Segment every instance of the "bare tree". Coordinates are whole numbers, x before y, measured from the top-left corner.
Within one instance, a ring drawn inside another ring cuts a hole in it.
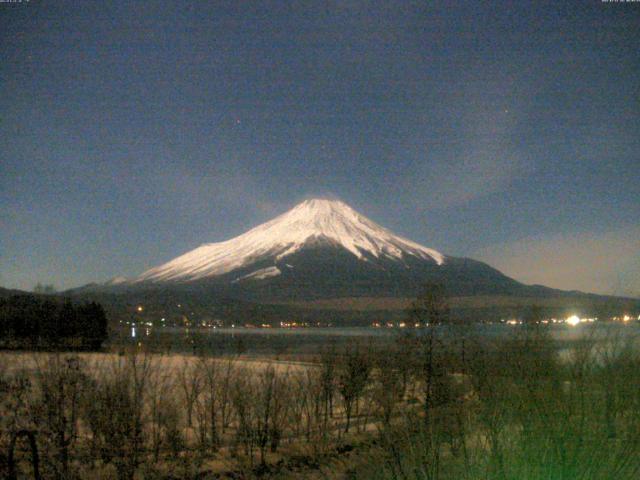
[[[269,427],[269,433],[270,437],[269,442],[270,449],[272,453],[276,452],[284,435],[291,401],[290,395],[292,383],[288,371],[281,373],[276,373],[274,377],[274,394],[272,406],[271,423]]]
[[[114,463],[119,480],[131,480],[141,462],[145,444],[145,426],[146,422],[145,405],[150,378],[154,365],[149,355],[131,351],[125,356],[113,360],[110,370],[97,379],[92,389],[86,393],[84,416],[93,436],[94,441],[104,463]]]
[[[179,370],[178,375],[179,383],[183,393],[185,401],[187,420],[187,428],[191,428],[193,424],[193,414],[194,404],[199,395],[202,388],[202,380],[200,374],[200,372],[191,361],[185,359]]]
[[[323,350],[320,357],[321,369],[320,379],[321,393],[321,400],[323,409],[324,429],[326,431],[329,423],[329,419],[333,416],[333,410],[334,396],[336,388],[336,362],[337,358],[335,344],[332,343],[329,348]]]
[[[237,373],[236,361],[232,356],[226,359],[221,370],[221,377],[218,386],[219,389],[218,394],[219,406],[221,421],[221,432],[224,434],[231,420],[233,411],[232,406],[231,395],[232,391],[231,387]]]
[[[404,395],[404,390],[406,383],[404,376],[405,372],[403,366],[407,363],[397,355],[388,355],[392,352],[384,351],[386,352],[378,352],[375,356],[375,385],[373,397],[380,411],[380,416],[383,426],[388,428],[398,405]]]
[[[349,432],[354,407],[357,409],[358,402],[369,380],[371,368],[371,364],[369,356],[360,345],[356,344],[348,346],[337,367],[338,390],[342,396],[346,418],[345,432]]]
[[[289,410],[291,421],[290,421],[296,437],[302,436],[314,447],[320,447],[319,443],[324,441],[325,432],[323,427],[325,424],[325,416],[323,410],[324,403],[323,397],[322,372],[318,369],[307,369],[303,372],[299,372],[291,377],[291,406]]]
[[[35,408],[35,412],[45,428],[45,434],[55,453],[55,460],[52,464],[54,477],[62,479],[70,477],[69,466],[73,447],[77,439],[81,394],[86,385],[86,377],[83,371],[83,366],[77,356],[64,356],[60,354],[53,354],[47,356],[43,364],[38,361],[38,357],[34,357],[36,364],[36,385],[39,395]]]
[[[210,357],[200,357],[198,361],[199,376],[202,383],[202,394],[200,399],[203,421],[208,426],[207,431],[203,432],[203,438],[214,450],[218,449],[220,442],[218,427],[218,414],[220,401],[218,397],[220,392],[219,383],[221,379],[221,372],[218,360]]]
[[[182,446],[182,437],[179,429],[180,417],[173,391],[170,372],[158,365],[159,368],[154,369],[149,377],[147,399],[149,414],[149,436],[154,462],[159,462],[160,452],[163,447],[168,447],[176,458],[178,451]]]
[[[259,376],[257,394],[255,401],[256,413],[255,417],[256,421],[255,429],[257,437],[257,443],[259,448],[261,464],[265,465],[265,453],[273,430],[275,410],[274,406],[275,404],[278,392],[278,379],[274,367],[270,364]]]
[[[441,359],[438,355],[437,347],[439,346],[436,330],[438,326],[450,323],[450,312],[445,289],[441,284],[428,284],[410,306],[408,313],[408,321],[412,324],[425,328],[417,338],[420,344],[421,352],[421,367],[424,384],[424,413],[425,423],[429,424],[431,410],[438,402],[438,398],[446,386],[445,371]]]
[[[249,458],[251,467],[253,467],[254,454],[254,450],[256,446],[257,435],[255,425],[254,395],[257,393],[253,383],[246,370],[241,370],[235,378],[231,386],[232,392],[231,398],[237,419],[236,438],[236,444],[243,446],[245,455]]]

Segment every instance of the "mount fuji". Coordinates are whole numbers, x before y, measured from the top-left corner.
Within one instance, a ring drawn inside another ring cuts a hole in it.
[[[256,301],[277,301],[351,297],[412,297],[428,282],[442,283],[453,295],[508,294],[521,293],[530,288],[506,276],[484,263],[469,259],[449,256],[397,235],[359,213],[342,201],[317,198],[304,201],[285,213],[234,238],[218,243],[206,243],[172,260],[146,271],[134,279],[107,282],[110,288],[127,288],[197,290],[232,298]]]
[[[239,281],[247,279],[258,280],[282,274],[280,267],[286,258],[308,248],[331,247],[349,252],[357,259],[364,262],[375,262],[382,259],[399,261],[411,257],[440,265],[444,263],[445,257],[440,253],[398,236],[363,216],[341,201],[320,199],[312,199],[303,202],[284,214],[241,235],[224,242],[205,244],[169,262],[149,270],[138,277],[137,282],[149,281],[153,282],[168,281],[187,282],[221,275],[265,261],[270,261],[274,264],[234,280]],[[284,262],[285,268],[296,268],[291,264]]]
[[[424,289],[425,284],[436,283],[443,285],[451,299],[452,315],[471,321],[500,319],[535,306],[542,307],[547,315],[560,315],[577,311],[587,312],[596,310],[597,305],[611,305],[640,312],[639,300],[605,297],[573,291],[568,292],[537,285],[525,285],[480,261],[447,255],[397,235],[360,214],[342,201],[317,198],[304,201],[285,213],[234,238],[221,242],[204,244],[174,259],[146,271],[134,278],[117,277],[103,284],[91,284],[64,293],[103,303],[113,318],[129,321],[133,311],[143,304],[145,315],[182,319],[187,309],[191,316],[229,319],[233,322],[276,323],[284,319],[347,325],[369,325],[372,319],[402,319],[408,302]]]

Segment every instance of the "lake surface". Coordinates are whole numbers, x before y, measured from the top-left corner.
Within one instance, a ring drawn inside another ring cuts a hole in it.
[[[224,354],[236,353],[277,354],[315,354],[330,346],[339,347],[355,341],[362,341],[375,345],[384,345],[403,335],[412,334],[423,335],[426,329],[379,328],[368,327],[286,328],[210,328],[188,329],[167,327],[156,329],[139,328],[135,338],[131,338],[128,330],[122,330],[119,343],[141,343],[153,348],[178,352],[201,351]],[[586,323],[573,326],[562,324],[546,326],[551,332],[559,347],[566,348],[578,340],[591,338],[600,342],[611,342],[621,339],[625,341],[631,340],[640,342],[640,322],[635,321],[627,323]],[[465,335],[497,340],[502,337],[507,338],[525,328],[519,325],[491,324],[480,324],[460,327],[437,327],[438,335],[449,336]]]

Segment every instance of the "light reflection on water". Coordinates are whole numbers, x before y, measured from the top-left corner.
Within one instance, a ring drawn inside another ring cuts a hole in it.
[[[222,353],[244,352],[253,353],[270,353],[274,352],[305,353],[316,352],[332,343],[344,344],[357,339],[383,344],[405,334],[424,334],[428,329],[375,328],[371,327],[279,328],[250,328],[236,327],[187,329],[174,327],[154,328],[150,336],[141,337],[141,342],[148,346],[158,345],[169,348],[173,351],[190,351],[197,348]],[[547,325],[539,327],[551,332],[561,358],[569,359],[573,348],[583,341],[593,341],[600,355],[611,350],[610,345],[628,344],[640,350],[640,322],[632,323],[601,323],[570,325]],[[445,338],[453,338],[461,335],[466,337],[494,341],[506,340],[522,331],[526,327],[501,324],[481,324],[449,327],[445,326],[437,327],[437,334]]]
[[[405,332],[421,332],[427,330],[423,328],[415,329],[360,327],[317,327],[295,328],[271,328],[220,327],[205,329],[191,329],[195,332],[214,334],[253,334],[276,335],[298,335],[361,336],[395,335]],[[574,326],[559,324],[539,327],[550,330],[555,338],[568,340],[580,338],[591,332],[595,332],[599,335],[604,335],[615,332],[640,334],[640,322],[632,323],[607,323],[581,324]],[[463,331],[469,333],[492,335],[508,334],[525,327],[519,325],[515,326],[500,324],[473,324],[462,326],[450,327],[444,326],[436,328],[443,330],[450,330],[454,332]],[[166,327],[162,331],[183,334],[186,329],[175,327]]]
[[[278,336],[374,337],[397,336],[408,333],[421,335],[428,330],[423,328],[414,329],[360,327],[288,328],[263,328],[225,327],[213,329],[194,329],[188,330],[176,327],[161,328],[161,332],[179,335],[189,334],[204,335],[236,336],[247,335]],[[551,332],[553,338],[561,342],[570,342],[587,338],[603,340],[621,336],[628,337],[640,337],[640,322],[632,323],[605,323],[581,324],[574,326],[562,324],[544,326],[540,327]],[[445,326],[437,327],[439,335],[474,335],[488,337],[509,336],[526,327],[501,324],[478,324],[452,327]]]

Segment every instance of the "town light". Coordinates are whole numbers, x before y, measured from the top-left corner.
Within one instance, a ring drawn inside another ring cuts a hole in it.
[[[572,326],[578,325],[580,322],[581,321],[579,317],[575,315],[572,315],[566,319],[566,323],[567,323]]]

